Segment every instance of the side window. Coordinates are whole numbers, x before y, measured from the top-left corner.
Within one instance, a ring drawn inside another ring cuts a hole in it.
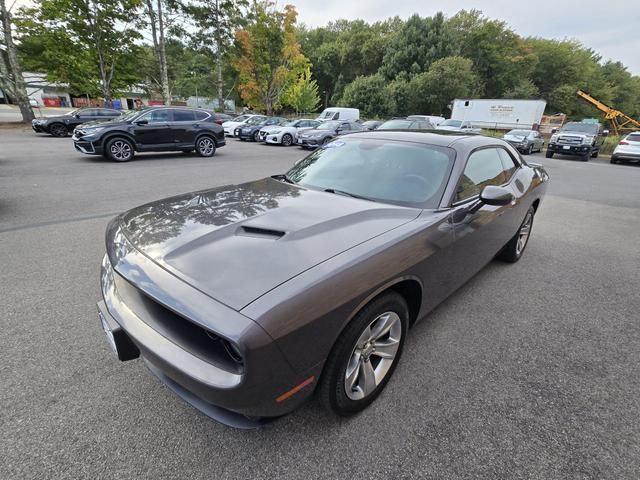
[[[79,114],[81,118],[88,117],[97,117],[98,115],[98,109],[92,108],[90,109],[86,109],[79,112]]]
[[[173,113],[173,121],[176,122],[185,122],[194,121],[195,118],[194,113],[192,110],[174,110]]]
[[[511,156],[506,150],[502,149],[498,149],[498,152],[502,161],[504,174],[507,182],[517,169],[517,165],[514,160]]]
[[[157,123],[166,122],[170,121],[170,114],[169,110],[163,109],[159,109],[157,110],[153,110],[141,117],[140,120],[145,120],[151,123]]]
[[[332,120],[336,120],[340,119],[340,113],[338,112],[336,112],[332,119]]]
[[[196,120],[206,120],[209,116],[209,114],[207,112],[203,111],[194,111],[193,113],[195,117]]]
[[[347,123],[341,123],[339,129],[342,131],[349,131],[351,130],[351,126]]]
[[[488,185],[494,185],[498,186],[504,184],[507,180],[504,173],[504,169],[498,149],[491,148],[476,151],[471,154],[468,160],[464,171],[459,182],[456,195],[456,201],[461,201],[480,194],[481,190]]]

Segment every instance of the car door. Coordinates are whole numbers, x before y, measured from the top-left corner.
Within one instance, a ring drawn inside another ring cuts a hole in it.
[[[198,122],[195,115],[196,111],[189,109],[174,109],[172,112],[172,119],[170,123],[170,134],[173,140],[173,144],[177,147],[193,146],[195,144],[195,140],[197,129],[196,125]],[[206,112],[196,112],[203,115]]]
[[[142,150],[159,149],[170,148],[174,143],[173,133],[170,124],[172,120],[171,110],[163,108],[154,108],[137,118],[134,123],[133,130],[138,147]]]
[[[515,164],[510,165],[512,170],[507,172],[498,147],[485,147],[473,151],[467,160],[464,170],[459,179],[449,221],[454,234],[454,240],[451,253],[451,274],[455,288],[468,280],[493,258],[512,236],[514,231],[515,203],[504,206],[493,206],[484,204],[478,199],[483,188],[490,185],[502,186],[513,191],[509,181],[516,168]]]

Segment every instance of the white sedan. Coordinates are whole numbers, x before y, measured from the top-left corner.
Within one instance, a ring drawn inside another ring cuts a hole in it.
[[[266,143],[273,144],[281,144],[285,146],[293,145],[297,140],[298,132],[311,129],[316,127],[322,122],[310,119],[299,119],[290,122],[282,126],[276,125],[266,126],[260,130],[260,140]]]
[[[248,114],[243,114],[236,117],[231,120],[221,123],[224,130],[225,136],[232,137],[234,136],[234,131],[236,127],[245,123],[250,119],[256,117],[262,117],[262,119],[268,118],[262,115]]]

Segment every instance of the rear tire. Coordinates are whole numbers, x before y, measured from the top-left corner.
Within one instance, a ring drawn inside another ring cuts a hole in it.
[[[498,255],[497,258],[503,261],[511,263],[515,263],[522,257],[527,245],[531,234],[535,211],[534,207],[530,206],[518,231],[506,245]]]
[[[215,141],[211,136],[207,135],[203,135],[197,138],[195,148],[197,154],[201,157],[211,157],[215,154],[216,150],[216,145]]]
[[[553,152],[549,150],[547,150],[545,154],[545,157],[548,158],[552,158],[554,153],[555,152]]]
[[[591,157],[592,158],[598,158],[599,150],[596,150],[592,152]]]
[[[619,160],[615,157],[612,156],[610,159],[610,163],[613,164],[615,164],[619,162]]]
[[[531,155],[533,152],[533,146],[531,143],[527,148],[525,152],[526,155]]]
[[[325,365],[319,385],[318,393],[321,404],[327,409],[341,416],[349,416],[361,411],[374,401],[382,391],[393,374],[401,355],[409,324],[409,316],[407,304],[403,297],[395,292],[388,292],[375,299],[362,309],[346,327],[334,345]]]
[[[67,126],[61,123],[54,123],[49,127],[49,131],[52,136],[57,137],[67,137],[69,132]]]
[[[261,140],[260,139],[259,131],[258,131],[253,134],[253,141],[257,143]]]
[[[116,162],[128,162],[134,158],[134,147],[131,141],[122,137],[117,137],[109,139],[107,142],[104,155],[110,160]]]

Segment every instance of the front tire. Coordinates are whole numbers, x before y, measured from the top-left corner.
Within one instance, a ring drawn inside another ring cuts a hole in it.
[[[533,152],[533,146],[531,143],[527,148],[525,152],[526,155],[531,155]]]
[[[548,148],[545,154],[545,157],[548,158],[552,158],[554,153],[554,152],[549,150]]]
[[[401,355],[409,324],[409,316],[407,304],[403,297],[395,292],[389,292],[373,300],[356,315],[339,337],[330,354],[324,368],[319,387],[319,399],[324,407],[341,416],[349,416],[361,411],[374,401],[382,391],[393,374]]]
[[[106,144],[105,155],[109,160],[117,162],[128,162],[134,158],[134,146],[128,139],[120,137],[109,139]]]
[[[197,139],[195,149],[197,154],[201,157],[211,157],[215,154],[216,150],[216,145],[215,140],[211,137],[207,135],[203,135]]]
[[[591,157],[592,158],[598,158],[599,150],[596,150],[592,152]]]
[[[498,258],[506,262],[513,263],[517,262],[522,256],[528,243],[532,229],[533,221],[535,214],[535,208],[530,206],[518,231],[506,245],[498,255]]]
[[[287,133],[282,136],[282,142],[281,142],[283,146],[291,146],[293,142],[293,136]]]

